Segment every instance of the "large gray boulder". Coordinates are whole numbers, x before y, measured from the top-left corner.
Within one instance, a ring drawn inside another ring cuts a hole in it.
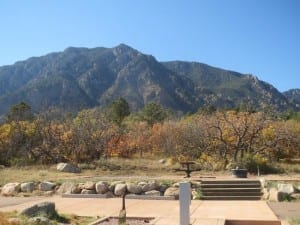
[[[100,194],[104,194],[109,191],[109,185],[108,183],[103,181],[100,181],[96,183],[95,188],[97,193]]]
[[[41,191],[48,192],[46,191],[51,191],[55,188],[56,184],[48,181],[43,181],[45,182],[41,182],[39,185],[39,190]]]
[[[170,187],[165,191],[164,196],[171,196],[173,197],[174,195],[175,199],[178,199],[179,197],[179,188],[175,187]]]
[[[71,194],[80,194],[82,190],[82,189],[79,184],[74,185],[71,189]]]
[[[24,215],[28,217],[33,217],[42,216],[48,218],[55,218],[57,215],[57,213],[55,209],[55,203],[51,202],[43,202],[34,205],[30,207],[26,208],[19,213],[22,215]]]
[[[57,166],[57,170],[62,172],[73,173],[79,173],[81,172],[80,168],[77,167],[68,163],[58,163]]]
[[[33,192],[33,191],[35,187],[35,183],[33,182],[25,182],[27,183],[23,183],[20,185],[21,191],[21,192],[25,192],[29,193]]]
[[[285,193],[289,195],[290,194],[294,193],[295,191],[294,186],[291,184],[287,184],[279,183],[277,187],[279,193],[280,192]]]
[[[149,181],[151,182],[147,183],[143,186],[142,187],[142,191],[145,192],[151,191],[153,190],[157,190],[159,188],[159,184],[155,181]]]
[[[291,199],[296,200],[298,200],[296,201],[300,200],[300,193],[293,193],[289,196],[291,196]]]
[[[122,183],[118,184],[117,183],[114,189],[114,194],[117,196],[121,196],[125,194],[127,190],[126,187],[127,189],[127,185]]]
[[[76,185],[70,182],[66,182],[61,185],[60,186],[57,191],[58,194],[72,194],[72,191]]]
[[[278,190],[276,188],[272,187],[271,189],[270,187],[269,193],[269,197],[268,195],[269,201],[271,201],[278,202],[279,200]]]
[[[95,183],[96,182],[88,181],[84,184],[83,188],[89,190],[95,190]]]
[[[7,184],[2,187],[1,194],[4,196],[12,196],[20,192],[21,188],[21,187],[20,183],[9,183]]]
[[[127,190],[129,193],[136,194],[141,194],[142,192],[142,187],[137,184],[131,183],[127,183]]]
[[[124,184],[124,182],[122,181],[115,181],[111,183],[109,187],[109,190],[114,193],[115,187],[117,184]]]

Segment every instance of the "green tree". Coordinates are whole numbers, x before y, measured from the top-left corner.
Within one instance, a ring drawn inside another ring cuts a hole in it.
[[[165,109],[160,105],[156,103],[152,102],[150,103],[149,103],[141,110],[140,114],[140,118],[142,121],[146,121],[148,125],[152,127],[155,123],[162,122],[167,118],[167,113]]]
[[[122,123],[125,118],[130,115],[130,110],[128,102],[125,99],[121,97],[112,102],[109,106],[110,119],[116,124],[120,127]]]
[[[31,107],[30,105],[24,102],[21,102],[17,104],[12,106],[10,109],[9,114],[8,112],[7,118],[8,122],[15,121],[23,121],[32,120],[34,117],[32,112]]]

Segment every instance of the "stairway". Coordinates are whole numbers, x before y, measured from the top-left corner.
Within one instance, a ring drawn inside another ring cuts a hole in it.
[[[259,180],[245,179],[235,179],[231,180],[201,180],[201,190],[202,194],[201,199],[204,200],[260,200],[262,196],[261,184]]]

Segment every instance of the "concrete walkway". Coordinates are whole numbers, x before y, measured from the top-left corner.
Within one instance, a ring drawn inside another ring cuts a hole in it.
[[[278,220],[277,216],[275,215],[266,202],[262,201],[192,201],[190,208],[191,219],[191,223],[200,225],[204,224],[211,225],[223,223],[226,220],[244,220],[267,221],[274,221]],[[40,198],[22,198],[16,199],[0,197],[0,211],[6,212],[15,210],[19,211],[29,206],[31,206],[37,203],[47,201],[54,202],[59,213],[70,214],[75,214],[79,216],[93,216],[95,217],[118,216],[121,208],[122,201],[121,198],[102,199],[90,198],[62,198],[59,196],[52,196],[54,197]],[[146,200],[126,199],[126,212],[128,217],[151,217],[156,218],[153,224],[160,225],[175,225],[179,224],[179,201],[169,200]]]

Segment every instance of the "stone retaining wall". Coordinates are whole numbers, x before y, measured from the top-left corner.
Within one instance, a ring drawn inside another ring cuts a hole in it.
[[[119,197],[125,194],[129,197],[141,196],[155,197],[159,197],[163,196],[168,197],[173,197],[178,200],[179,194],[179,183],[166,184],[166,183],[155,181],[147,181],[133,182],[115,181],[110,183],[105,181],[101,181],[95,182],[88,181],[84,183],[77,183],[67,182],[62,184],[58,184],[53,182],[47,181],[42,182],[11,183],[9,183],[3,186],[0,191],[2,196],[16,196],[28,193],[35,194],[44,194],[49,195],[53,194],[68,195],[96,195],[96,194],[105,196],[106,197]],[[201,186],[199,182],[191,182],[192,192],[196,197],[197,193],[197,189]]]
[[[271,182],[262,181],[263,192],[264,194],[263,199],[266,200],[279,202],[284,201],[299,201],[300,199],[300,184],[290,183],[277,182],[272,185],[270,185]]]

